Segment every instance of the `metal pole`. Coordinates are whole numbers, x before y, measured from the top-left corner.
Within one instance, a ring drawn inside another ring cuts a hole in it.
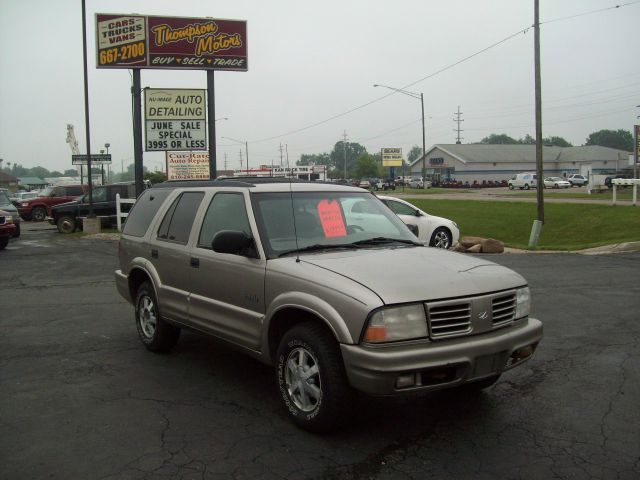
[[[420,96],[421,103],[422,121],[422,174],[421,176],[424,183],[426,167],[425,169],[426,153],[426,140],[425,121],[424,108],[423,93],[421,93]]]
[[[88,78],[87,55],[86,24],[86,15],[85,0],[81,0],[82,8],[82,23],[83,45],[83,56],[84,78],[84,92],[85,114],[85,130],[87,150],[88,189],[89,207],[88,218],[95,218],[93,207],[91,160],[90,129],[89,103],[88,92]]]
[[[542,133],[541,96],[541,75],[540,50],[539,0],[534,0],[534,40],[535,84],[536,146],[537,197],[537,218],[539,222],[544,223],[544,201],[543,190],[544,186],[543,181],[543,156]]]
[[[143,157],[142,134],[141,92],[141,78],[140,69],[133,69],[133,82],[132,93],[134,105],[133,106],[134,120],[134,172],[136,197],[140,196],[144,190],[143,177]]]
[[[245,141],[246,165],[247,170],[249,170],[249,162],[248,147],[248,143],[249,142]]]
[[[208,101],[207,106],[208,124],[209,136],[210,140],[209,145],[209,169],[210,179],[215,179],[217,174],[216,155],[216,140],[215,117],[215,91],[214,70],[207,70],[207,81]]]

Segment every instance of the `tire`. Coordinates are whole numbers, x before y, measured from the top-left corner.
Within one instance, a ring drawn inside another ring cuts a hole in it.
[[[529,184],[525,184],[524,187],[525,190],[529,190],[530,188]]]
[[[21,226],[19,222],[15,224],[16,226],[16,228],[13,235],[13,238],[19,238],[21,234]]]
[[[508,185],[508,186],[510,190],[513,190],[514,188],[515,187],[511,184]]]
[[[33,221],[44,221],[47,215],[46,209],[42,206],[38,206],[33,208],[32,212],[31,217]]]
[[[77,222],[75,217],[68,215],[63,215],[56,220],[56,225],[59,232],[65,234],[70,234],[76,231],[77,227]]]
[[[161,317],[157,300],[154,289],[149,282],[144,282],[139,287],[136,294],[135,309],[135,317],[138,334],[141,341],[148,350],[157,353],[168,353],[176,344],[179,338],[180,332],[180,328],[168,324]]]
[[[7,246],[9,242],[9,238],[7,237],[4,237],[0,238],[0,250],[2,250]]]
[[[446,249],[450,248],[452,243],[452,237],[451,232],[447,229],[443,227],[438,227],[434,232],[431,237],[429,245],[432,247]]]
[[[281,398],[293,422],[302,429],[313,432],[327,432],[335,429],[341,425],[353,402],[353,391],[348,381],[337,341],[323,326],[312,322],[306,322],[294,326],[281,338],[276,357],[276,381]]]

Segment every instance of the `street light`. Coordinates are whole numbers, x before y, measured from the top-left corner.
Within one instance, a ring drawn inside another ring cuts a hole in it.
[[[109,182],[111,182],[110,175],[110,163],[108,163],[107,176],[108,183]],[[106,154],[109,155],[109,151],[110,143],[105,143],[104,145],[106,149]],[[104,170],[104,165],[102,167]]]
[[[224,136],[220,137],[226,139],[227,139],[235,142],[240,144],[244,144],[245,146],[246,166],[247,171],[249,170],[249,166],[248,161],[249,161],[248,152],[248,142],[235,139],[230,137]]]
[[[425,176],[425,168],[426,144],[425,121],[424,108],[423,93],[417,93],[384,85],[380,84],[374,84],[373,87],[383,87],[395,91],[395,92],[404,94],[413,98],[420,99],[421,103],[421,108],[422,116],[421,114],[422,126],[422,175],[423,181]]]

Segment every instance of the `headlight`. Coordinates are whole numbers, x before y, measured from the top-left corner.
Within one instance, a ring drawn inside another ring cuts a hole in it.
[[[363,339],[365,342],[376,343],[397,341],[425,337],[427,337],[427,326],[426,315],[422,303],[412,305],[382,309],[374,313],[369,320],[368,325],[364,333]]]
[[[517,319],[525,317],[529,315],[530,311],[530,291],[529,287],[524,287],[516,290],[516,307],[515,318]]]
[[[28,207],[29,205],[29,203],[27,202],[22,202],[21,205],[23,207]]]

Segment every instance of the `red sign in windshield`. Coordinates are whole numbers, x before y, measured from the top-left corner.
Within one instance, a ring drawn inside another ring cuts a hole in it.
[[[318,213],[324,233],[325,238],[344,237],[347,233],[339,203],[335,200],[323,200],[318,203],[317,209]]]

